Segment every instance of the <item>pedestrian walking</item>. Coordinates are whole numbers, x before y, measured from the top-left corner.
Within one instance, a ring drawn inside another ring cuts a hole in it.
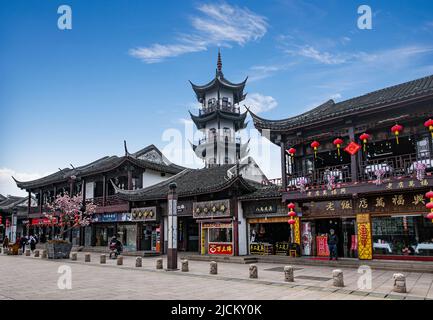
[[[19,244],[22,249],[23,254],[25,251],[26,245],[28,241],[27,240],[26,236],[24,236],[20,238]]]
[[[30,246],[30,250],[33,252],[36,248],[36,244],[37,242],[36,238],[32,235],[30,235],[29,242]]]
[[[6,235],[3,240],[3,248],[6,248],[7,249],[9,245],[9,239],[7,235]]]
[[[330,259],[328,260],[332,260],[334,257],[336,261],[337,259],[338,261],[338,254],[337,249],[338,241],[338,237],[335,233],[334,229],[332,229],[330,230],[330,234],[328,237],[327,241],[330,254]]]

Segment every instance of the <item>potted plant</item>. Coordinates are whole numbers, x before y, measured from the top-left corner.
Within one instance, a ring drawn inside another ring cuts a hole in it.
[[[96,210],[96,206],[90,201],[83,202],[83,196],[80,194],[71,197],[66,193],[63,195],[58,195],[53,203],[47,205],[47,211],[44,215],[49,219],[53,228],[57,221],[57,223],[60,228],[60,232],[59,239],[51,240],[46,243],[46,246],[48,258],[54,259],[65,258],[69,258],[70,252],[72,248],[72,243],[62,239],[67,232],[77,227],[87,226],[91,223],[92,217]]]

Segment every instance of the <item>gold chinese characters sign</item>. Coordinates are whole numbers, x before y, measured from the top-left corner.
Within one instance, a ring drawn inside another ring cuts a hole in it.
[[[294,233],[293,231],[294,237],[294,242],[300,245],[301,244],[301,240],[300,223],[300,219],[297,215],[294,219],[295,220],[295,224],[293,225],[294,229]]]
[[[135,208],[131,209],[131,221],[156,221],[156,207],[147,207],[143,208]]]
[[[211,201],[201,202],[193,202],[193,217],[196,218],[225,217],[231,215],[230,206],[230,200],[226,199],[226,200]]]
[[[361,260],[371,260],[373,255],[372,244],[372,236],[371,219],[370,214],[366,213],[357,214],[356,218],[358,234],[357,236],[358,244],[358,258]]]

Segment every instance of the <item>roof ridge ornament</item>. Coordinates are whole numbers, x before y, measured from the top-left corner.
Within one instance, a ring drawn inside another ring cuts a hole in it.
[[[219,73],[222,73],[222,62],[220,49],[219,47],[218,52],[217,68],[217,72]]]

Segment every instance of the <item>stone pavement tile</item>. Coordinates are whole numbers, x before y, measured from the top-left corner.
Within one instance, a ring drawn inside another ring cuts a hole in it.
[[[364,291],[360,291],[356,290],[358,291],[354,291],[350,294],[354,295],[361,296],[366,296],[370,293]]]
[[[406,295],[405,300],[422,300],[426,299],[424,297],[414,296],[407,296]]]
[[[386,297],[386,298],[396,300],[404,300],[405,298],[405,296],[401,295],[392,294],[388,294]]]

